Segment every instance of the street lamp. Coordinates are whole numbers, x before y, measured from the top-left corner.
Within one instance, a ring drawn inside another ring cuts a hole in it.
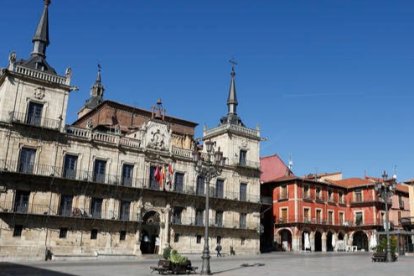
[[[201,176],[202,176],[205,182],[206,191],[205,192],[205,227],[204,248],[202,254],[202,268],[200,274],[203,275],[211,275],[210,265],[209,242],[208,243],[209,233],[209,184],[212,178],[217,177],[221,173],[225,160],[223,157],[223,152],[220,151],[220,148],[214,151],[215,142],[210,141],[206,141],[205,143],[207,154],[203,155],[195,149],[194,155],[195,167],[195,171]]]
[[[377,182],[375,185],[375,190],[377,194],[380,198],[382,198],[385,203],[385,209],[386,213],[385,220],[385,227],[387,244],[386,249],[386,258],[388,262],[392,260],[391,251],[390,239],[389,230],[389,218],[388,201],[394,193],[394,192],[396,188],[396,175],[395,175],[390,179],[388,179],[388,175],[387,174],[385,170],[382,176],[382,182]]]

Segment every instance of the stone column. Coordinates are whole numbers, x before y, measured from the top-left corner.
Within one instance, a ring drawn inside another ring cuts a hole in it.
[[[335,241],[335,245],[333,249],[333,251],[337,251],[336,248],[337,250],[337,246],[336,246],[338,242],[338,235],[339,234],[335,233],[332,235],[332,239],[336,240]]]
[[[165,210],[165,230],[164,241],[164,245],[162,248],[162,249],[166,248],[170,246],[170,218],[171,208],[170,204],[167,204]]]
[[[316,232],[312,231],[309,236],[310,236],[310,241],[311,251],[314,252],[315,250],[315,233]]]
[[[140,249],[141,241],[141,236],[142,218],[142,206],[143,208],[142,198],[140,198],[137,203],[137,212],[136,219],[138,222],[138,226],[136,232],[135,238],[136,242],[134,246],[134,250],[133,254],[138,256],[142,255],[142,253]]]
[[[322,252],[327,252],[327,234],[328,233],[324,232],[323,231],[321,239],[322,243]]]
[[[297,252],[301,251],[300,244],[300,236],[296,235],[295,234],[292,238],[292,251]]]

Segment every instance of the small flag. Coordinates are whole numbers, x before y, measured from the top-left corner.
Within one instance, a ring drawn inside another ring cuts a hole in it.
[[[160,178],[160,174],[159,167],[157,166],[154,173],[154,176],[153,176],[155,180],[159,183]]]

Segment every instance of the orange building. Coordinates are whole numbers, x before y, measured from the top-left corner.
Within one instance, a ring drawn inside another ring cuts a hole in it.
[[[368,251],[375,242],[377,233],[384,230],[385,210],[385,202],[377,196],[374,187],[378,179],[367,177],[342,179],[342,173],[311,175],[303,177],[294,176],[290,170],[284,175],[278,175],[273,179],[262,179],[262,196],[272,196],[273,229],[264,232],[273,234],[273,241],[278,250],[293,251],[307,250],[312,251],[350,251],[361,250]],[[396,191],[389,203],[391,230],[401,229],[400,219],[410,215],[409,207],[408,186],[397,183]],[[262,173],[266,176],[270,174],[265,171],[273,168],[280,172],[280,164],[274,161],[273,166],[268,164],[262,167]],[[265,221],[270,218],[265,216]]]

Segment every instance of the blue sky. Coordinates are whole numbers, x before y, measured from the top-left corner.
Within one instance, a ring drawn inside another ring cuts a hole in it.
[[[230,72],[229,58],[235,57],[239,64],[236,69],[239,114],[249,128],[260,124],[262,135],[268,139],[260,145],[262,155],[278,154],[285,160],[292,156],[295,174],[342,171],[345,177],[369,175],[379,177],[385,168],[391,175],[395,165],[399,181],[413,177],[414,111],[414,1],[353,1],[349,0],[301,1],[158,1],[115,1],[105,0],[71,1],[53,0],[50,9],[50,45],[47,52],[49,63],[62,74],[69,65],[73,70],[73,84],[80,87],[80,91],[71,94],[68,113],[69,123],[75,120],[77,112],[89,95],[89,90],[95,80],[98,61],[102,66],[103,81],[106,88],[105,98],[148,109],[161,97],[168,114],[200,123],[196,135],[201,136],[202,125],[216,126],[221,116],[225,114]],[[0,66],[6,66],[8,54],[13,49],[21,59],[28,57],[32,48],[31,40],[42,9],[42,0],[2,1],[0,22],[3,27],[0,48]]]

